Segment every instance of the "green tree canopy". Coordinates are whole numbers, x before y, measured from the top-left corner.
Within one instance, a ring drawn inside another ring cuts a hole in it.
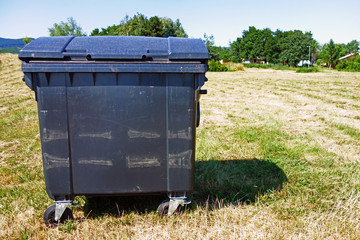
[[[237,60],[240,61],[244,58],[264,58],[264,47],[266,38],[265,36],[266,34],[261,30],[255,28],[255,27],[251,26],[248,30],[243,31],[242,36],[243,37],[237,38],[235,42],[231,44],[232,49],[235,55]]]
[[[58,25],[58,23],[54,23],[53,27],[47,29],[49,30],[50,36],[86,36],[86,35],[82,30],[82,29],[76,22],[72,17],[68,17],[66,22],[61,21]]]
[[[329,43],[324,45],[323,47],[322,56],[323,60],[328,64],[329,68],[330,68],[335,65],[340,55],[341,49],[342,48],[341,45],[339,45],[335,44],[333,40],[331,38]]]
[[[22,38],[23,42],[26,44],[30,43],[33,39],[28,37],[24,37],[26,38]]]
[[[288,36],[284,44],[285,45],[285,49],[281,52],[280,56],[280,60],[289,64],[292,66],[296,66],[302,59],[308,59],[309,53],[308,45],[309,47],[314,46],[316,42],[315,41],[312,37],[312,34],[309,32],[303,33],[302,31],[296,30]]]
[[[212,60],[218,61],[222,59],[227,60],[231,60],[232,58],[231,53],[229,48],[215,46],[214,37],[213,35],[208,35],[205,33],[204,32],[203,40],[209,52],[209,59]]]
[[[154,16],[149,19],[149,35],[155,37],[162,37],[164,34],[164,30],[165,30],[162,22],[159,17],[155,16]]]
[[[352,41],[347,44],[346,43],[346,48],[348,53],[355,53],[359,52],[359,41],[355,40],[352,40]]]
[[[143,36],[166,37],[172,36],[181,37],[188,37],[183,28],[179,20],[173,21],[169,18],[163,18],[156,16],[150,17],[149,19],[143,14],[138,13],[131,18],[127,16],[121,21],[119,25],[115,25],[100,29],[96,28],[91,32],[91,36],[112,35],[135,36]]]
[[[187,38],[188,36],[185,31],[181,24],[179,19],[176,19],[176,21],[173,21],[169,18],[160,18],[163,24],[164,28],[164,33],[163,37],[168,37],[172,36],[181,37],[185,37]]]
[[[307,59],[308,50],[307,46],[311,46],[314,52],[316,46],[316,42],[312,37],[312,33],[304,33],[298,30],[284,32],[280,30],[273,32],[267,28],[260,30],[252,26],[247,30],[243,31],[242,36],[232,43],[231,44],[232,60],[239,62],[243,59],[256,58],[263,60],[266,62],[275,63],[286,62],[294,66],[302,59]]]

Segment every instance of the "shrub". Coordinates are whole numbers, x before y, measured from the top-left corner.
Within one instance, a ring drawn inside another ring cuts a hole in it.
[[[249,68],[261,68],[266,69],[283,70],[296,70],[292,67],[287,66],[289,65],[277,64],[262,64],[252,63],[251,63],[244,64],[244,67]]]
[[[296,70],[296,73],[306,73],[315,72],[319,72],[319,68],[315,66],[310,67],[309,69],[306,67],[301,67]]]
[[[244,65],[240,63],[231,63],[228,65],[228,69],[231,71],[244,71]]]
[[[316,60],[316,64],[318,65],[322,65],[324,63],[323,59],[320,59],[320,58]]]
[[[221,72],[228,71],[228,68],[224,65],[219,62],[220,61],[211,60],[209,63],[209,71],[214,72]]]
[[[360,55],[355,58],[356,59],[345,61],[340,62],[335,68],[338,70],[343,71],[347,71],[360,72]]]

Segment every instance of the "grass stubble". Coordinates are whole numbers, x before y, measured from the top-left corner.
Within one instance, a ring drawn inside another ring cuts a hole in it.
[[[43,176],[36,103],[33,92],[21,81],[22,73],[17,55],[0,53],[0,129],[0,239],[94,239],[98,238],[113,239],[308,239],[360,239],[360,195],[359,191],[360,183],[360,74],[331,71],[316,73],[303,73],[266,69],[247,69],[241,72],[207,73],[208,81],[205,87],[209,93],[201,98],[201,124],[197,131],[195,175],[195,188],[192,196],[193,202],[183,215],[169,217],[158,217],[156,211],[157,203],[146,204],[146,199],[134,206],[123,207],[123,199],[107,200],[103,211],[98,211],[89,199],[79,198],[80,206],[74,209],[75,220],[56,228],[47,228],[42,221],[43,212],[52,202],[46,195]]]

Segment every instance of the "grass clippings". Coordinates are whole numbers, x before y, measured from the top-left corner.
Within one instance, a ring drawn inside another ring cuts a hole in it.
[[[0,129],[0,239],[205,239],[360,239],[360,113],[360,73],[328,71],[317,73],[298,74],[293,71],[249,68],[239,72],[207,73],[208,81],[205,86],[209,93],[201,97],[201,123],[197,131],[195,175],[195,186],[191,204],[181,216],[159,217],[156,212],[157,205],[163,200],[155,197],[127,198],[108,198],[90,199],[79,197],[79,206],[74,209],[74,220],[55,228],[47,228],[42,220],[43,212],[52,202],[46,194],[43,176],[36,101],[33,93],[21,80],[23,76],[16,54],[0,54]]]

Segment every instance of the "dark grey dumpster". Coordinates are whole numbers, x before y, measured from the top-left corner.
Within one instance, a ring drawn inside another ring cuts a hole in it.
[[[199,95],[207,91],[199,89],[204,85],[207,68],[208,52],[201,39],[136,37],[45,37],[34,40],[20,51],[19,57],[23,62],[24,81],[35,93],[37,99],[44,171],[47,193],[56,203],[47,209],[43,218],[48,225],[73,217],[70,208],[75,196],[126,195],[156,193],[167,193],[170,201],[160,204],[159,210],[171,214],[180,205],[187,204],[186,196],[193,188],[195,145],[195,129],[200,117],[199,108]]]

